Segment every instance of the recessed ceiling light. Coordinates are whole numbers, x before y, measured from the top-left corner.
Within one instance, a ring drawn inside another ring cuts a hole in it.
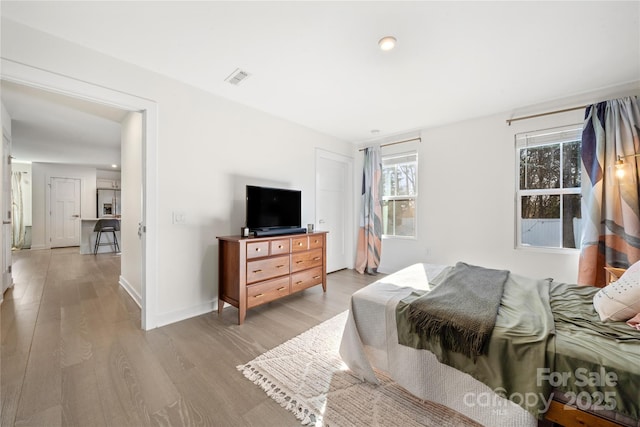
[[[119,167],[115,164],[112,164],[111,166],[112,168],[116,168]]]
[[[391,36],[386,36],[379,40],[378,44],[379,44],[380,49],[384,51],[388,51],[394,48],[396,44],[397,40],[395,37]]]

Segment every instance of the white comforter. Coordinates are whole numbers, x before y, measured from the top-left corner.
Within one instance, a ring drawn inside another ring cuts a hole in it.
[[[407,296],[415,289],[429,289],[429,278],[434,278],[445,266],[425,264],[415,264],[380,280],[354,293],[351,300],[351,307],[341,342],[340,354],[350,369],[364,381],[378,383],[373,368],[387,372],[396,382],[419,398],[443,404],[486,426],[503,426],[507,427],[524,426],[537,426],[537,420],[531,414],[512,402],[499,396],[488,387],[467,374],[440,363],[433,354],[425,350],[419,350],[398,344],[395,316],[396,303]]]

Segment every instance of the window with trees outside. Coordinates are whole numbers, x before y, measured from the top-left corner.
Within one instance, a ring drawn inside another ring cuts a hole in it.
[[[518,166],[517,201],[517,247],[568,248],[580,248],[581,223],[581,125],[567,127],[516,135],[516,161]]]
[[[383,237],[416,237],[416,216],[417,194],[417,152],[382,156],[382,207]]]

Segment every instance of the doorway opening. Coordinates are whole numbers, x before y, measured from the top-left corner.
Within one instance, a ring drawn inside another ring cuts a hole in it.
[[[3,59],[1,80],[21,85],[92,102],[98,105],[105,105],[130,112],[136,116],[140,132],[140,152],[139,161],[136,166],[140,173],[140,200],[141,212],[139,218],[133,218],[129,227],[133,232],[140,247],[135,263],[140,266],[140,277],[135,279],[139,284],[139,300],[135,301],[141,306],[141,329],[151,329],[156,327],[155,310],[154,304],[156,291],[155,285],[156,257],[156,236],[145,231],[149,229],[155,229],[156,220],[154,211],[147,208],[156,204],[155,169],[146,166],[155,164],[157,136],[156,130],[157,122],[157,107],[155,102],[129,94],[89,83],[72,78]],[[124,278],[127,283],[132,281]]]

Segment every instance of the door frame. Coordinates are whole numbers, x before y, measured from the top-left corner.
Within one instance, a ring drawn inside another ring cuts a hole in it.
[[[347,166],[344,201],[346,207],[345,222],[343,226],[346,242],[346,251],[345,256],[347,257],[346,264],[348,269],[353,269],[355,261],[354,226],[355,222],[354,211],[354,161],[353,157],[325,150],[320,148],[316,148],[315,153],[315,221],[318,221],[319,191],[319,162],[322,158],[334,161],[345,163]]]
[[[0,161],[2,165],[0,169],[2,180],[6,179],[10,182],[0,182],[2,186],[1,192],[2,192],[0,205],[2,210],[2,220],[0,240],[2,247],[1,251],[0,292],[0,304],[3,300],[5,291],[14,285],[12,273],[12,234],[13,230],[12,221],[13,210],[11,204],[12,169],[11,168],[11,155],[12,137],[10,132],[5,132],[5,124],[3,121],[2,126],[2,145],[0,148]],[[5,193],[5,187],[9,193]],[[3,206],[6,202],[7,206]]]
[[[141,112],[143,117],[142,134],[142,218],[141,228],[143,231],[141,239],[142,251],[141,304],[141,329],[148,330],[157,327],[157,258],[158,254],[157,239],[157,202],[158,198],[157,179],[158,109],[155,101],[60,74],[2,58],[0,64],[0,79],[97,103],[109,105],[124,110]]]

